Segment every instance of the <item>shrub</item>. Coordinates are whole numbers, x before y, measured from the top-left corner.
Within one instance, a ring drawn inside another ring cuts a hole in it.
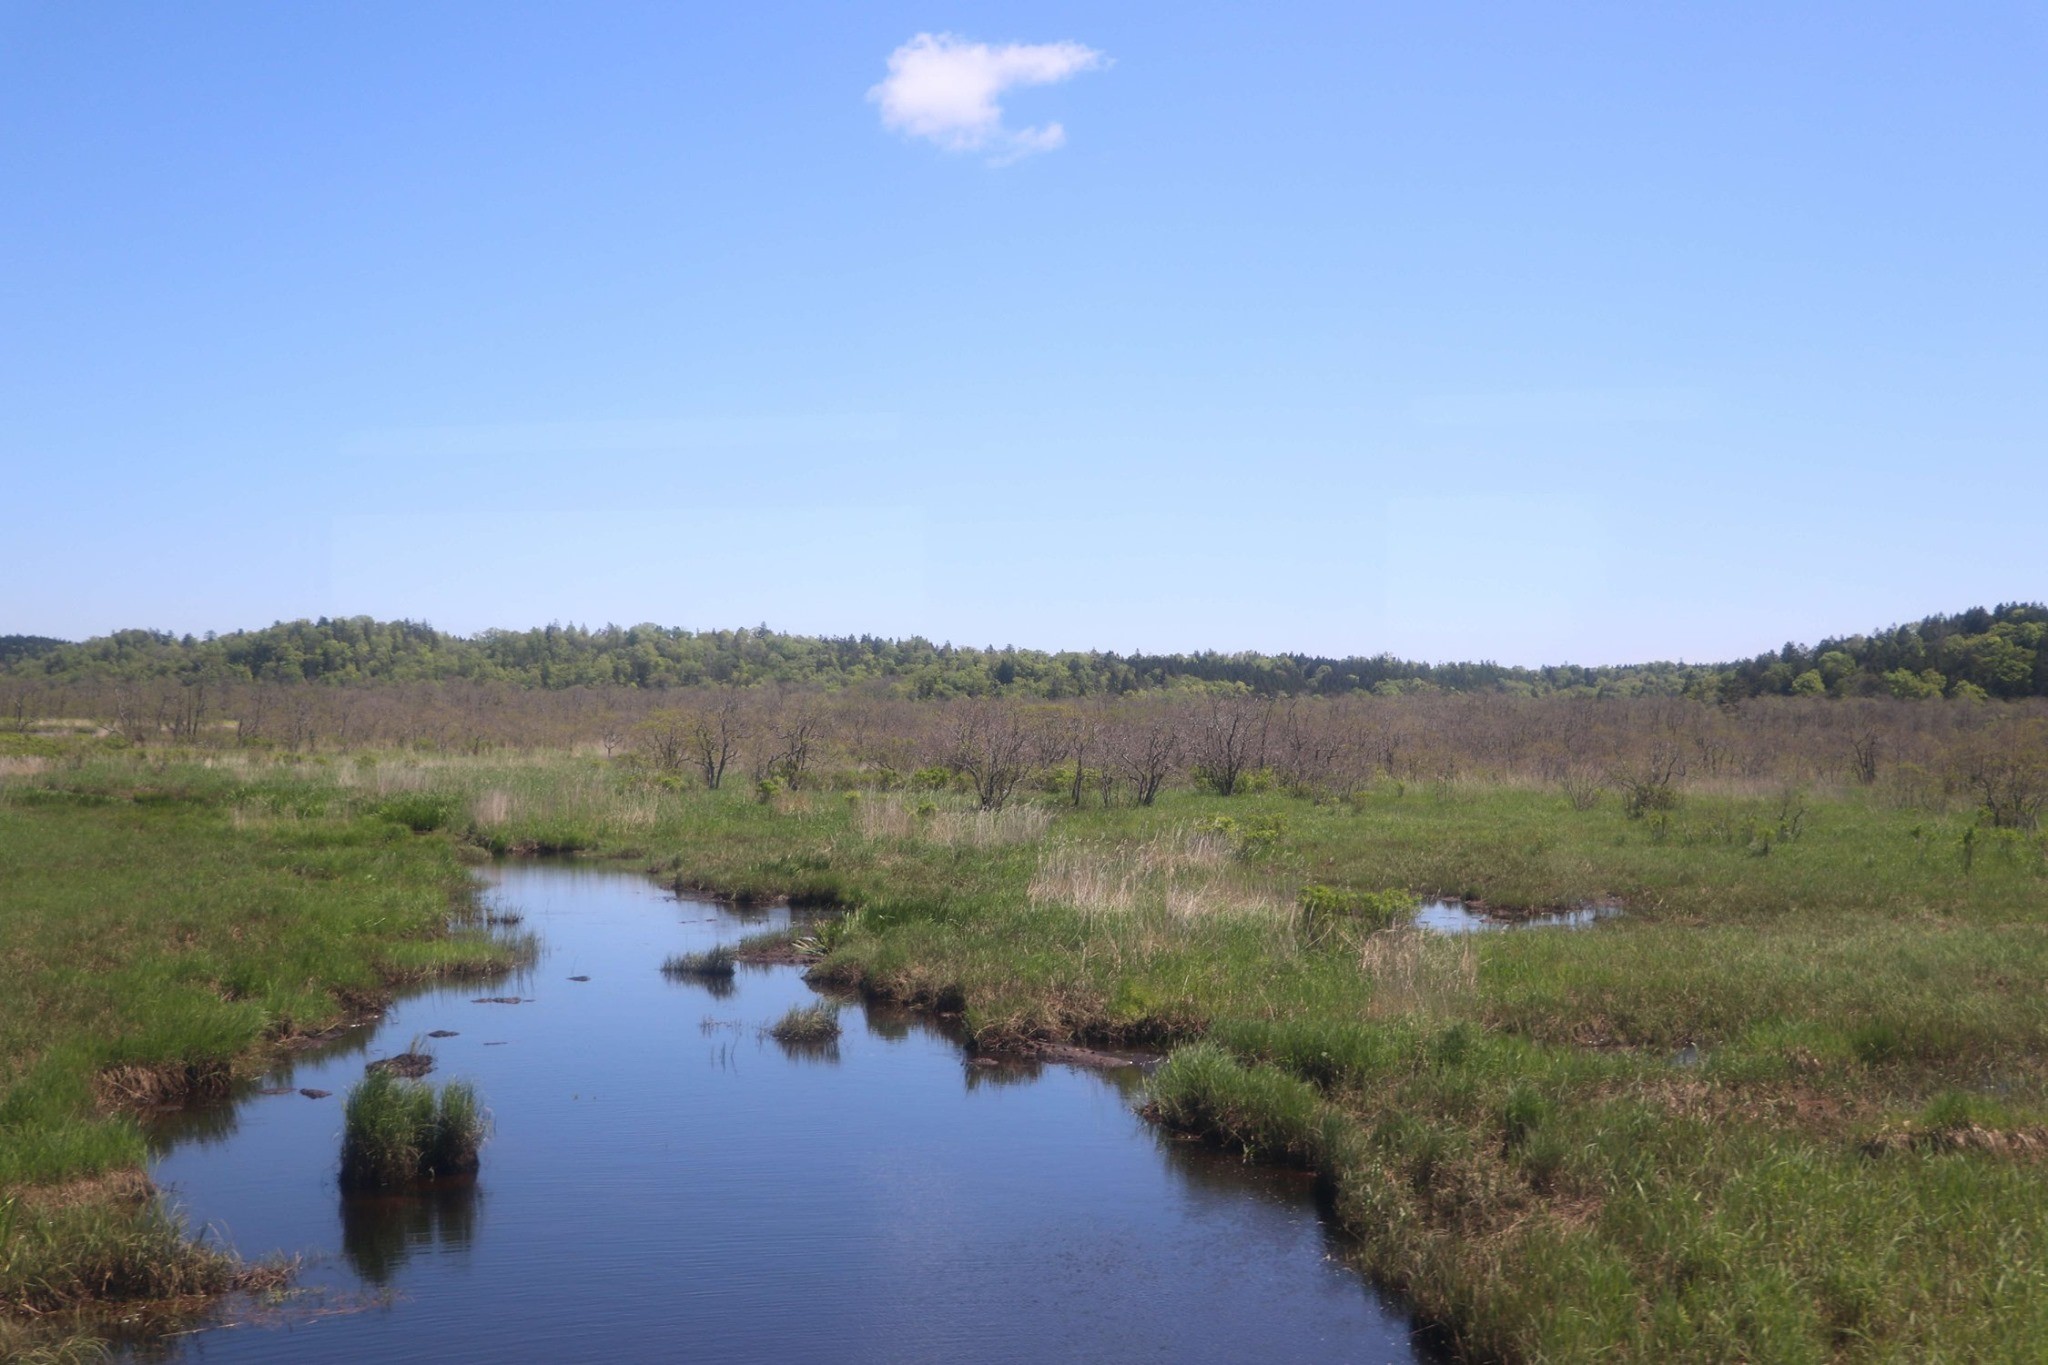
[[[1300,893],[1298,910],[1300,929],[1311,943],[1321,943],[1340,925],[1353,925],[1373,933],[1403,921],[1414,911],[1414,898],[1404,891],[1390,889],[1375,893],[1338,888],[1317,884],[1304,887]]]

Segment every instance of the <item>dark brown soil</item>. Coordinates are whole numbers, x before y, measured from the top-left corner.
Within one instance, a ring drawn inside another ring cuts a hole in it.
[[[804,965],[813,960],[788,940],[778,943],[755,945],[740,949],[735,952],[735,960],[755,965]]]
[[[1113,1069],[1146,1065],[1158,1061],[1158,1057],[1112,1053],[1064,1044],[1042,1043],[1021,1050],[1021,1055],[1036,1061],[1058,1063],[1102,1069]]]
[[[407,1079],[418,1079],[429,1073],[435,1065],[434,1058],[428,1054],[416,1052],[407,1052],[369,1063],[365,1073],[388,1072]]]

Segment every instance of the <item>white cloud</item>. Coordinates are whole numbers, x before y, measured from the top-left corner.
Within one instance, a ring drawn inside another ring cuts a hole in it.
[[[1034,153],[1053,150],[1065,143],[1065,131],[1059,123],[1015,129],[1005,127],[998,97],[1012,88],[1055,83],[1110,64],[1105,54],[1075,42],[987,45],[949,34],[920,33],[889,55],[887,78],[868,91],[868,100],[879,104],[884,125],[905,135],[927,139],[951,151],[989,151],[995,164],[1004,164]]]

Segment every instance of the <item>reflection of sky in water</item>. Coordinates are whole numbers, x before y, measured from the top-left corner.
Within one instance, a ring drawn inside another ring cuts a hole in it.
[[[672,898],[637,876],[568,866],[514,865],[494,870],[493,903],[517,906],[545,945],[539,965],[504,983],[439,988],[404,998],[380,1025],[296,1059],[285,1095],[257,1095],[164,1129],[157,1177],[246,1254],[307,1253],[303,1285],[363,1310],[185,1338],[174,1353],[191,1360],[355,1361],[382,1357],[490,1361],[595,1357],[712,1360],[1412,1360],[1407,1323],[1333,1258],[1341,1249],[1316,1215],[1305,1177],[1262,1169],[1152,1131],[1131,1112],[1136,1078],[1053,1067],[971,1067],[941,1026],[898,1010],[852,1001],[841,1011],[842,1039],[823,1049],[784,1048],[762,1032],[791,1005],[816,999],[794,968],[742,968],[727,995],[658,972],[663,958],[787,921],[785,911],[747,914]],[[334,1184],[343,1094],[365,1064],[438,1027],[436,1079],[476,1080],[496,1125],[478,1181],[422,1195],[344,1200]],[[514,991],[532,1001],[515,1006],[470,1003]],[[298,1096],[300,1086],[335,1091],[324,1101]]]
[[[1621,907],[1613,905],[1586,905],[1573,910],[1525,917],[1499,918],[1455,900],[1426,903],[1417,913],[1414,922],[1417,926],[1437,933],[1458,934],[1512,928],[1582,928],[1623,913]]]

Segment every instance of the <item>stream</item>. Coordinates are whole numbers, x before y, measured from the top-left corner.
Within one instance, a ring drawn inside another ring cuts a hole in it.
[[[1348,1266],[1344,1239],[1319,1215],[1308,1179],[1167,1137],[1137,1116],[1140,1071],[974,1064],[941,1022],[848,1001],[837,1045],[789,1050],[762,1033],[790,1005],[818,999],[795,967],[745,967],[723,987],[662,976],[664,957],[788,924],[788,910],[751,911],[676,896],[637,874],[565,864],[519,863],[485,869],[485,904],[539,938],[537,963],[498,982],[435,986],[401,996],[378,1021],[296,1057],[241,1097],[168,1116],[155,1127],[153,1175],[194,1222],[247,1257],[302,1256],[296,1287],[280,1304],[237,1304],[217,1327],[130,1347],[130,1358],[215,1361],[686,1359],[694,1361],[1418,1361],[1409,1316]],[[406,1051],[417,1037],[438,1061],[429,1081],[474,1080],[494,1120],[475,1183],[404,1196],[345,1197],[335,1183],[344,1094],[370,1061]]]

